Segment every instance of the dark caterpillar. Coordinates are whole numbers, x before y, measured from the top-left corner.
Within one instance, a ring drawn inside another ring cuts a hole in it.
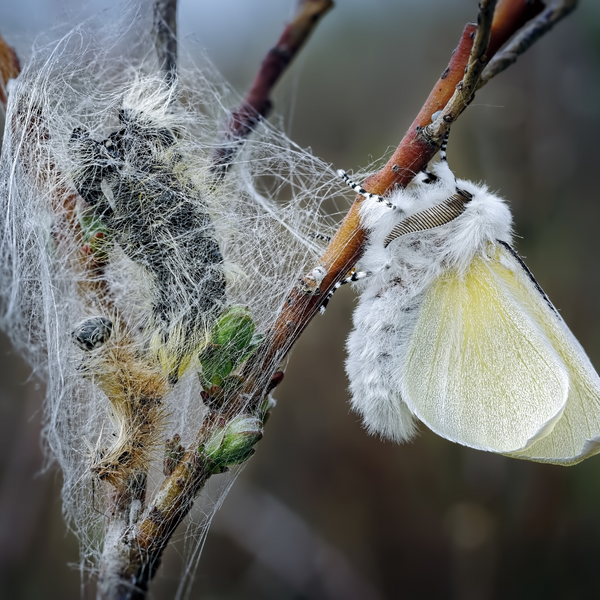
[[[203,345],[206,331],[225,303],[225,279],[223,271],[223,258],[214,235],[214,228],[196,189],[180,175],[184,169],[176,149],[177,138],[172,130],[158,126],[146,114],[125,108],[119,115],[122,127],[100,142],[91,138],[89,132],[82,129],[74,129],[70,144],[80,166],[74,181],[78,192],[106,227],[109,239],[118,244],[129,258],[145,268],[152,276],[154,283],[152,310],[146,329],[148,349],[161,361],[171,381],[176,381],[191,359]]]

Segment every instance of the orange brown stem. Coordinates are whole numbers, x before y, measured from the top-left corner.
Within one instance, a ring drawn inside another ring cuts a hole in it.
[[[238,150],[237,143],[249,135],[261,120],[268,115],[272,107],[270,95],[275,85],[307,40],[319,21],[334,5],[333,0],[298,0],[295,17],[285,28],[276,45],[268,51],[250,88],[239,108],[232,113],[224,129],[221,145],[212,157],[214,171],[219,174],[225,171]]]
[[[359,195],[318,263],[328,271],[321,284],[321,294],[307,294],[305,290],[298,286],[293,289],[275,324],[262,347],[247,364],[244,375],[249,377],[242,393],[259,397],[266,387],[272,371],[288,352],[315,314],[325,295],[354,265],[362,254],[368,236],[360,224],[359,211],[363,198]],[[372,193],[383,195],[397,186],[404,187],[426,166],[438,150],[437,145],[430,143],[421,133],[431,122],[432,115],[443,109],[454,94],[457,84],[461,82],[470,59],[476,28],[475,24],[467,24],[447,67],[433,88],[425,103],[387,164],[378,172],[365,180],[363,187]],[[487,55],[488,59],[529,20],[537,15],[545,6],[538,0],[499,0],[494,16]],[[251,374],[261,372],[260,381]],[[304,283],[310,288],[310,277]]]
[[[9,79],[16,78],[20,72],[20,64],[17,56],[15,52],[0,35],[0,103],[6,110],[7,101],[6,86],[9,80]]]

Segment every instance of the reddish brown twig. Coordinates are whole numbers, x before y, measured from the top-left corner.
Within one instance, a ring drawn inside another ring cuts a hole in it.
[[[9,80],[9,79],[16,78],[20,72],[20,66],[18,58],[15,52],[0,35],[0,103],[6,110],[7,100],[6,86]]]
[[[271,92],[275,85],[309,37],[319,21],[334,5],[333,0],[298,0],[295,16],[286,27],[276,45],[268,51],[250,88],[239,108],[231,114],[224,128],[219,145],[212,158],[214,173],[221,174],[226,171],[237,151],[240,142],[252,132],[260,120],[268,115],[272,107]]]

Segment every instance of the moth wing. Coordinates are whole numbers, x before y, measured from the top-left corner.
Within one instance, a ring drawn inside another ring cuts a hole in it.
[[[539,305],[535,317],[568,370],[570,384],[568,397],[564,413],[550,434],[523,450],[512,454],[514,457],[566,465],[575,464],[590,456],[600,452],[600,379],[585,352],[564,321],[547,299],[524,264],[512,249],[500,247],[501,262],[510,266],[517,276],[525,280],[530,279],[546,302]]]
[[[505,453],[522,450],[550,433],[562,415],[569,395],[569,370],[540,321],[554,316],[553,310],[520,266],[515,267],[515,259],[501,260],[510,253],[498,243],[490,243],[485,252],[477,253],[464,275],[454,270],[441,275],[426,292],[415,328],[408,347],[404,367],[402,396],[413,413],[432,430],[448,439],[477,449]]]

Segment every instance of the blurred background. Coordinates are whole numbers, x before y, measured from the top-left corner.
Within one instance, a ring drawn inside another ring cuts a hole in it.
[[[264,439],[217,514],[202,552],[191,597],[216,600],[267,599],[285,600],[498,599],[576,599],[600,596],[600,457],[570,468],[525,463],[456,446],[424,430],[414,443],[398,446],[367,436],[349,409],[344,370],[344,341],[350,326],[354,297],[351,289],[340,289],[324,317],[316,317],[294,350]],[[600,3],[583,0],[578,10],[483,90],[453,129],[449,151],[451,165],[459,177],[483,181],[509,199],[516,219],[517,248],[594,362],[600,368],[600,190],[598,145],[600,138]],[[380,158],[396,146],[445,66],[466,22],[476,18],[477,0],[338,0],[275,92],[276,110],[293,140],[338,167],[353,169]],[[80,572],[66,565],[78,562],[77,540],[67,531],[61,516],[60,475],[55,468],[43,472],[39,436],[42,389],[29,377],[29,370],[2,336],[0,352],[0,597],[21,600],[93,597],[82,589]],[[180,37],[197,37],[219,69],[241,94],[248,87],[265,52],[274,44],[293,9],[294,0],[179,0]],[[74,21],[119,2],[59,0],[0,1],[0,31],[25,60],[34,36],[57,23]],[[151,596],[159,600],[173,597],[183,565],[184,534],[180,543],[167,552]]]

